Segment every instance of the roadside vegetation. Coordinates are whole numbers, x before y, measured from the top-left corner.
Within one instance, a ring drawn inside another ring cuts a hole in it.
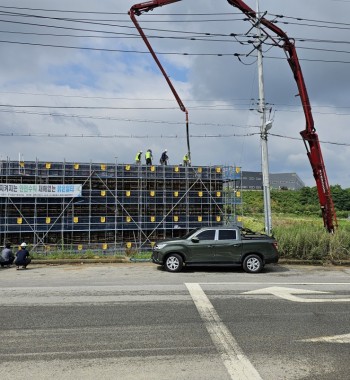
[[[338,219],[338,227],[335,234],[330,234],[325,230],[320,210],[316,187],[312,188],[306,187],[297,191],[285,190],[271,191],[272,225],[272,232],[278,243],[281,258],[293,260],[305,260],[311,262],[319,261],[323,263],[340,263],[350,259],[350,189],[342,189],[339,185],[331,187],[333,199]],[[140,252],[133,250],[112,251],[90,250],[79,252],[67,250],[60,250],[43,253],[30,252],[34,259],[104,259],[109,260],[113,258],[128,257],[132,260],[141,261],[150,260],[151,252]],[[236,211],[238,215],[243,214],[243,226],[257,232],[264,232],[263,195],[261,191],[243,191],[243,210],[238,207]]]
[[[273,233],[278,242],[281,258],[328,262],[337,263],[350,259],[350,218],[350,189],[343,190],[340,186],[333,186],[331,190],[338,219],[338,227],[334,235],[325,231],[319,205],[316,187],[312,188],[306,187],[298,191],[282,190],[271,192],[272,223]],[[243,194],[243,202],[244,226],[256,231],[264,232],[263,199],[263,192],[253,191],[248,191]]]
[[[112,257],[120,257],[126,254],[123,252],[108,252],[100,250],[88,250],[79,252],[72,250],[67,250],[61,249],[63,250],[58,250],[46,252],[39,252],[31,251],[30,254],[33,259],[45,260],[50,259],[48,260],[55,259],[62,259],[60,260],[73,259],[75,260],[80,259],[100,259],[102,258],[109,259]]]

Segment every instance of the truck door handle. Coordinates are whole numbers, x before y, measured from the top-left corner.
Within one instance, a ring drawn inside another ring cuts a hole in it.
[[[236,247],[240,246],[240,244],[235,244],[232,246]]]

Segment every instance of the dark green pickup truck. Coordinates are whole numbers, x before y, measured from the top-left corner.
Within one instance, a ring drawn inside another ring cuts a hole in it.
[[[263,234],[257,234],[249,230],[238,227],[207,227],[194,230],[190,232],[182,238],[157,242],[153,249],[152,256],[152,261],[156,264],[164,266],[167,271],[172,272],[180,272],[184,265],[212,265],[241,266],[246,272],[253,273],[257,273],[261,271],[265,264],[274,263],[278,262],[278,257],[277,243],[275,239]]]

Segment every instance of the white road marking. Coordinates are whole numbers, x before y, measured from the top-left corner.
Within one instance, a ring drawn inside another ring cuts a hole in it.
[[[270,287],[261,289],[245,292],[241,294],[272,294],[276,296],[290,301],[304,303],[309,303],[340,302],[350,302],[350,298],[304,298],[298,297],[292,294],[329,294],[329,292],[325,292],[313,290],[295,289],[291,288],[279,287]]]
[[[347,334],[343,335],[329,336],[307,339],[299,340],[302,342],[315,342],[334,343],[349,344],[350,342],[350,334]]]
[[[235,339],[222,321],[208,298],[198,283],[185,283],[185,284],[206,327],[208,332],[222,359],[231,379],[244,380],[255,380],[262,379],[257,371],[245,355]]]
[[[320,282],[314,283],[316,282],[200,282],[201,285],[254,285],[289,285],[287,286],[294,285],[350,285],[350,282],[331,282],[333,283]]]

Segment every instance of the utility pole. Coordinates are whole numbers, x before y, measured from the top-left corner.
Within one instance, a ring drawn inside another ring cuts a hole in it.
[[[260,25],[260,13],[259,0],[257,0],[257,14],[258,18],[257,23],[258,49],[258,67],[259,89],[259,111],[261,115],[261,147],[262,169],[263,184],[264,206],[265,233],[269,235],[271,234],[272,225],[271,210],[270,194],[269,171],[268,155],[267,132],[272,126],[272,122],[266,123],[265,97],[264,90],[263,67],[262,40]]]

